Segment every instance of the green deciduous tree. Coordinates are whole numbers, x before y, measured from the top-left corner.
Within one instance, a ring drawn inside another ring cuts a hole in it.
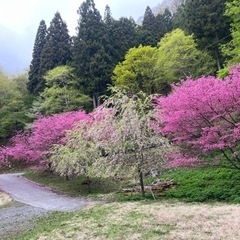
[[[170,84],[184,78],[188,76],[196,77],[202,75],[207,75],[214,72],[215,68],[214,62],[208,53],[198,50],[195,42],[192,35],[185,35],[181,29],[177,29],[172,32],[167,34],[163,37],[159,43],[159,47],[157,51],[157,56],[156,71],[157,73],[156,84],[158,91],[159,91],[167,85],[165,84]]]
[[[15,133],[23,129],[26,123],[27,123],[31,120],[26,115],[31,104],[31,98],[29,97],[26,85],[27,81],[27,75],[18,76],[12,79],[5,74],[1,69],[0,71],[0,144],[4,143],[5,141]]]
[[[228,66],[230,64],[239,63],[240,61],[240,14],[240,1],[236,0],[233,0],[226,3],[226,10],[225,14],[230,18],[232,22],[231,25],[231,34],[232,38],[231,42],[224,46],[223,49],[223,53],[227,58],[227,62]]]
[[[79,85],[71,67],[67,66],[60,66],[48,71],[44,77],[46,83],[46,87],[42,93],[41,93],[40,97],[36,103],[35,101],[35,111],[37,110],[45,115],[47,115],[82,109],[89,109],[91,103],[91,99],[87,96],[82,93],[79,89]]]
[[[131,92],[138,92],[141,90],[146,93],[150,94],[154,92],[154,79],[156,78],[155,74],[154,67],[156,63],[156,48],[149,46],[144,46],[140,45],[138,48],[134,47],[129,50],[125,57],[125,60],[117,65],[114,70],[113,81],[115,85],[120,88],[123,88]]]

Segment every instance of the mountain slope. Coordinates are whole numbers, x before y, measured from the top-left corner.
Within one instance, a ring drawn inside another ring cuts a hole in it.
[[[184,0],[163,0],[162,3],[160,3],[156,6],[152,8],[152,10],[155,15],[162,14],[166,8],[168,8],[172,14],[176,12],[178,7],[186,1]],[[137,20],[137,24],[141,24],[142,22],[144,17],[142,16]]]

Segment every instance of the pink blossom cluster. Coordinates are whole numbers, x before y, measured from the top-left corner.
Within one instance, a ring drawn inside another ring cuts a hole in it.
[[[189,78],[177,85],[173,86],[173,92],[169,95],[165,97],[156,98],[157,117],[162,121],[158,130],[170,138],[171,138],[174,144],[187,146],[189,150],[198,148],[203,152],[208,152],[214,150],[234,152],[236,158],[240,157],[237,151],[239,149],[240,133],[240,66],[235,67],[231,68],[230,73],[224,80],[214,77],[203,77],[196,79]]]
[[[168,166],[174,168],[181,166],[191,166],[197,164],[202,162],[197,158],[195,157],[191,157],[183,154],[182,152],[178,151],[167,156],[170,161],[169,160]]]
[[[90,142],[95,142],[107,143],[112,141],[115,130],[113,125],[112,124],[112,119],[115,115],[116,111],[114,109],[105,107],[104,105],[100,105],[100,106],[96,108],[93,112],[89,113],[87,118],[83,121],[79,121],[74,127],[72,133],[71,133],[67,136],[66,136],[65,140],[69,142],[71,141],[72,147],[74,148],[77,143],[77,141],[72,141],[74,137],[72,136],[76,134],[81,138],[84,139]]]
[[[52,145],[64,143],[66,134],[66,131],[71,130],[77,122],[84,120],[89,119],[89,115],[82,111],[77,111],[75,112],[68,112],[60,114],[56,114],[52,116],[42,117],[35,121],[34,122],[30,133],[18,133],[11,139],[12,145],[0,148],[0,164],[7,164],[10,159],[14,160],[27,162],[38,163],[45,163],[45,157],[49,152]]]

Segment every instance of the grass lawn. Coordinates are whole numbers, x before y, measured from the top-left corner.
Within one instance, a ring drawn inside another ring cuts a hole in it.
[[[40,219],[36,227],[16,238],[18,240],[39,239],[37,240],[58,239],[82,239],[86,240],[125,239],[160,239],[173,240],[177,239],[192,240],[201,240],[205,239],[214,240],[227,239],[231,240],[240,239],[240,205],[228,203],[239,203],[240,195],[240,172],[235,170],[223,169],[206,168],[204,169],[183,170],[179,169],[165,174],[160,177],[174,179],[178,185],[176,188],[165,192],[164,196],[158,197],[155,202],[150,195],[144,199],[139,195],[127,196],[117,193],[121,187],[121,183],[110,180],[92,179],[91,187],[80,184],[87,179],[81,177],[73,178],[68,181],[57,176],[52,175],[46,172],[28,172],[25,176],[31,179],[73,196],[81,195],[91,197],[108,196],[103,198],[119,201],[89,207],[81,211],[69,213],[61,213],[55,212],[46,217]],[[146,182],[150,182],[154,179],[147,179]]]
[[[113,194],[121,189],[121,183],[110,179],[102,180],[104,179],[94,178],[90,179],[91,183],[89,185],[85,183],[90,180],[83,176],[72,178],[66,179],[57,175],[54,175],[47,171],[28,171],[24,176],[31,180],[47,186],[57,191],[65,193],[71,196],[82,196],[101,199],[106,200],[111,199]]]
[[[160,196],[156,196],[157,199],[176,199],[187,202],[213,202],[240,203],[240,171],[232,169],[216,168],[202,168],[203,169],[180,170],[182,169],[173,170],[162,175],[161,178],[172,179],[176,182],[177,187],[171,190],[166,191]],[[100,179],[91,179],[92,183],[89,186],[81,184],[87,179],[83,177],[72,178],[68,181],[60,177],[47,172],[28,172],[25,176],[30,179],[48,186],[54,189],[68,194],[74,196],[85,196],[100,199],[118,201],[135,201],[147,199],[153,200],[152,194],[148,193],[144,199],[140,194],[126,195],[120,193],[121,187],[129,187],[124,183],[118,182],[108,179],[104,180]],[[156,178],[148,178],[144,180],[146,184],[150,183]]]
[[[188,240],[200,240],[206,239],[210,240],[225,239],[240,239],[240,220],[239,216],[240,212],[240,205],[214,204],[204,204],[200,203],[196,204],[164,201],[160,202],[138,201],[140,202],[126,202],[110,203],[87,208],[81,211],[70,213],[54,213],[46,218],[40,219],[36,227],[32,230],[16,238],[18,240],[27,240],[31,239],[46,240],[70,239],[99,240],[111,239],[118,240],[128,239],[157,240],[161,239],[170,240],[181,239]]]

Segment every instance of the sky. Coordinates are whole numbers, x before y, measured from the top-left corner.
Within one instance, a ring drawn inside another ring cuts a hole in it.
[[[77,26],[78,16],[77,11],[83,1],[84,0],[0,0],[0,67],[6,72],[13,75],[18,74],[28,69],[32,58],[33,45],[35,40],[36,34],[40,21],[44,19],[48,27],[55,13],[59,11],[63,19],[67,24],[71,36],[76,33],[75,29]],[[136,20],[143,15],[147,6],[154,7],[163,0],[95,0],[96,7],[100,12],[102,16],[106,5],[110,6],[112,14],[115,19],[119,19],[121,17],[132,17]]]

